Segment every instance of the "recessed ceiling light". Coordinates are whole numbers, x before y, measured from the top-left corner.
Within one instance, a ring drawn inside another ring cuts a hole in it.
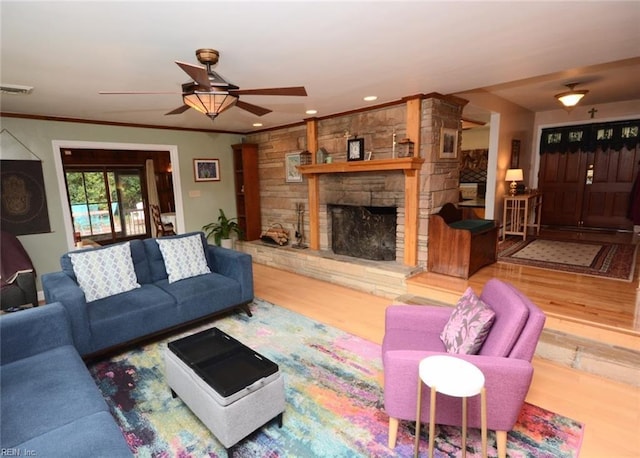
[[[306,110],[306,114],[317,114],[318,111],[314,109],[308,109],[310,110]]]
[[[253,127],[262,127],[263,125],[262,123],[256,122],[258,123],[253,123]]]
[[[377,100],[378,97],[376,96],[365,96],[364,99],[366,101],[373,101]]]

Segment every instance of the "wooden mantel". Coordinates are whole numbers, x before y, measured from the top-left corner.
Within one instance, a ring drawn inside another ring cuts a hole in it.
[[[410,170],[417,170],[421,169],[424,159],[416,157],[406,157],[408,158],[385,159],[365,161],[355,161],[339,162],[327,164],[316,164],[301,166],[298,168],[303,175],[322,174],[347,173],[387,171],[401,170],[405,171]]]

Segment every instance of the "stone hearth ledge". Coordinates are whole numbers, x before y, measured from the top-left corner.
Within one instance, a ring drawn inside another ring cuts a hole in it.
[[[296,273],[383,297],[394,299],[407,293],[406,279],[422,271],[422,267],[415,267],[407,266],[396,261],[373,261],[341,255],[337,255],[330,251],[293,248],[289,245],[280,247],[275,245],[270,245],[260,241],[236,241],[236,249],[251,255],[254,262]]]

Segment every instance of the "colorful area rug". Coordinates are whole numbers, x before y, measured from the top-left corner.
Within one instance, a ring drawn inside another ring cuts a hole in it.
[[[393,450],[387,448],[388,418],[383,409],[381,353],[380,346],[315,321],[262,300],[255,300],[252,306],[253,318],[238,314],[220,319],[194,330],[145,346],[93,365],[90,369],[135,455],[141,457],[209,457],[226,456],[224,448],[179,399],[173,399],[164,379],[162,352],[168,342],[184,335],[215,326],[253,348],[278,364],[285,377],[287,406],[282,429],[274,421],[250,436],[234,448],[234,457],[413,457],[413,437],[410,422],[401,422],[397,447]],[[517,424],[508,437],[508,450],[511,457],[578,457],[584,426],[575,421],[526,403]],[[436,448],[438,457],[460,456],[460,428],[440,427],[437,431]],[[470,429],[467,456],[480,456],[480,430]],[[489,432],[489,454],[496,457],[495,436]],[[426,456],[427,447],[426,438],[421,444],[421,456]]]
[[[528,238],[525,242],[519,237],[509,237],[504,241],[500,243],[498,249],[498,261],[515,264],[605,278],[632,282],[635,267],[637,245],[604,243],[587,241],[565,241],[536,238]]]

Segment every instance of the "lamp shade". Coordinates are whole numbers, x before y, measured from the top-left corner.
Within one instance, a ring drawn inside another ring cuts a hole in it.
[[[505,180],[506,181],[523,181],[523,170],[521,169],[508,169],[506,173]]]
[[[225,91],[213,91],[209,92],[193,91],[192,93],[183,95],[183,100],[185,104],[205,114],[213,119],[222,112],[232,107],[239,98]]]
[[[574,88],[579,83],[573,83],[565,85],[570,89],[568,91],[561,93],[555,95],[555,98],[565,107],[572,108],[590,91],[586,90],[575,90]]]

